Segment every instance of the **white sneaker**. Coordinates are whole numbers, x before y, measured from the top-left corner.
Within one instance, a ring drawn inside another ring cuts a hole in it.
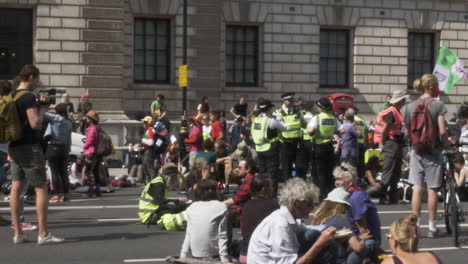
[[[24,236],[14,236],[13,239],[13,243],[16,244],[21,244],[26,242],[27,241]]]
[[[54,237],[50,232],[46,235],[48,236],[42,237],[38,236],[38,245],[52,244],[63,243],[64,241],[64,239],[62,238]]]

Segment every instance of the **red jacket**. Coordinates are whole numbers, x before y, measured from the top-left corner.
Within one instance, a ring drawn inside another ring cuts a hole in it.
[[[212,124],[212,129],[210,134],[213,139],[213,141],[215,141],[220,137],[220,133],[224,131],[223,130],[221,123],[218,121],[216,121],[216,122]]]

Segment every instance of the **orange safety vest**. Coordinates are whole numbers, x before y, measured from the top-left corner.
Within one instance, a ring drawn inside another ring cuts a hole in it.
[[[390,112],[392,112],[394,116],[394,123],[390,125],[389,131],[388,135],[390,139],[395,140],[395,135],[402,135],[402,125],[403,117],[399,111],[393,106],[390,106],[390,107],[381,112],[378,116],[375,124],[374,125],[374,143],[378,143],[382,142],[383,126],[384,128],[385,121],[383,120],[384,116],[388,114]]]

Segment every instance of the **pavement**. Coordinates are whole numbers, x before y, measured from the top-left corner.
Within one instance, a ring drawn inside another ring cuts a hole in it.
[[[12,231],[10,227],[0,227],[0,263],[42,263],[46,264],[61,263],[165,263],[165,257],[179,254],[184,237],[184,232],[169,232],[162,230],[155,226],[148,227],[137,224],[137,200],[142,187],[118,189],[113,193],[104,193],[103,197],[95,198],[84,197],[77,193],[73,193],[71,202],[51,204],[49,210],[49,229],[54,235],[65,238],[66,242],[62,244],[41,246],[37,246],[37,231],[24,232],[31,242],[18,245],[12,243]],[[453,248],[452,239],[446,233],[443,221],[439,221],[441,237],[434,239],[427,238],[427,211],[423,211],[422,218],[422,236],[419,243],[420,250],[430,250],[436,253],[442,259],[443,263],[465,263],[468,255],[468,223],[462,223],[462,239],[467,239],[461,243],[461,248]],[[408,204],[403,205],[377,205],[382,223],[382,238],[388,232],[389,226],[393,221],[410,213],[412,207]],[[9,217],[9,209],[7,201],[0,197],[0,215]],[[36,222],[34,207],[26,206],[26,221],[31,222]],[[173,198],[182,196],[174,192],[170,192],[169,197]],[[388,246],[384,238],[381,246],[388,251]],[[468,210],[468,203],[463,203],[464,208]],[[235,235],[239,237],[239,230],[234,230]]]

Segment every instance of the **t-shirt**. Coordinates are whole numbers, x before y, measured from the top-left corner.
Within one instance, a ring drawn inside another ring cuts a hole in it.
[[[434,126],[437,132],[437,134],[439,134],[438,123],[438,117],[447,113],[447,109],[444,103],[436,100],[434,101],[428,105],[428,109],[432,118]],[[415,110],[415,103],[413,102],[411,103],[406,105],[404,113],[404,121],[405,125],[409,126],[411,122],[412,117]],[[424,102],[420,99],[420,104],[421,104]]]
[[[196,155],[196,159],[201,158],[205,159],[207,162],[209,166],[211,166],[215,164],[216,160],[216,153],[214,152],[206,152],[202,151],[204,152],[198,152]]]
[[[15,104],[17,109],[18,115],[21,123],[26,125],[23,128],[23,134],[22,138],[16,141],[9,142],[11,147],[21,145],[40,144],[42,140],[41,139],[41,131],[32,129],[28,121],[27,112],[28,109],[35,108],[39,111],[39,107],[37,103],[37,99],[35,95],[31,92],[23,95],[17,100]],[[14,97],[18,92],[24,90],[22,89],[13,91],[12,96]]]
[[[166,110],[166,105],[157,101],[153,101],[151,105],[151,112],[159,115],[163,114]]]
[[[236,104],[233,106],[234,110],[235,113],[244,117],[248,116],[247,115],[248,104],[246,103],[244,104]]]
[[[355,222],[362,219],[366,219],[369,230],[372,236],[376,243],[376,245],[380,246],[381,240],[381,226],[379,216],[376,208],[365,191],[355,191],[350,194],[349,201],[351,207],[347,214],[349,219],[352,221],[352,229],[355,234],[359,234],[358,228]]]
[[[241,221],[241,225],[242,237],[240,245],[240,250],[241,254],[246,255],[250,238],[255,229],[261,222],[265,218],[278,208],[279,210],[279,206],[277,202],[271,199],[249,199],[245,204],[243,208]]]

